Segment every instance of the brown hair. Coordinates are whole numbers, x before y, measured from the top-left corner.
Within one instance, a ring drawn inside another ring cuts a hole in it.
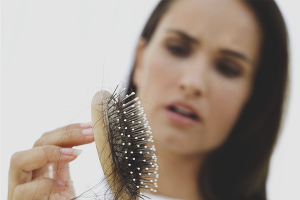
[[[208,200],[230,199],[233,200],[266,200],[266,183],[271,155],[273,151],[280,129],[286,96],[288,77],[288,37],[285,22],[279,9],[274,0],[255,0],[249,1],[244,0],[254,13],[261,28],[263,33],[263,37],[261,49],[261,59],[257,70],[255,76],[252,94],[241,112],[238,120],[227,139],[222,146],[209,154],[202,167],[199,179],[199,188],[204,198]],[[174,0],[161,0],[151,15],[142,32],[141,37],[146,40],[146,45],[148,44],[160,20]],[[128,93],[132,91],[136,91],[136,87],[132,81],[134,69],[133,66],[129,81]]]

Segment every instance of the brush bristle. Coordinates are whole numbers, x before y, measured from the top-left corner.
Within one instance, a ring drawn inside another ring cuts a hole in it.
[[[152,133],[145,114],[140,102],[133,91],[133,93],[122,98],[120,98],[120,94],[114,93],[111,97],[106,99],[106,103],[105,108],[109,142],[111,147],[113,160],[116,166],[116,170],[124,184],[123,184],[128,194],[133,197],[146,197],[140,193],[140,190],[149,190],[156,193],[158,173],[157,175],[158,166],[156,163],[157,160],[155,152],[155,147],[153,144]]]

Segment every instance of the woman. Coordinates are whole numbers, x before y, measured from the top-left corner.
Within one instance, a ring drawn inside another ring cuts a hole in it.
[[[154,135],[158,157],[159,173],[158,194],[172,198],[200,200],[217,199],[261,200],[266,199],[266,183],[270,158],[278,135],[285,96],[287,81],[288,60],[286,27],[281,14],[274,1],[210,1],[206,0],[190,1],[174,1],[166,0],[160,2],[150,17],[143,31],[137,47],[135,63],[130,78],[129,92],[136,91],[142,102]],[[53,193],[52,199],[62,199],[69,198],[73,190],[67,181],[69,177],[68,171],[63,171],[58,177],[39,179],[46,164],[56,162],[64,163],[76,159],[78,152],[66,147],[70,147],[92,142],[93,138],[90,124],[75,124],[44,134],[36,143],[33,149],[17,153],[12,156],[9,179],[9,199],[39,199]]]

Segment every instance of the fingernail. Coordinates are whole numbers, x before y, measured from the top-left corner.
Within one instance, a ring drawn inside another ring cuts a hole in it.
[[[86,123],[82,123],[81,122],[80,127],[85,128],[91,127],[92,125],[92,123],[90,122]]]
[[[58,185],[62,187],[66,187],[67,185],[67,181],[57,180]]]
[[[73,181],[70,180],[66,181],[61,180],[57,180],[58,185],[62,187],[66,187],[71,186],[73,185]]]
[[[82,130],[82,133],[85,135],[93,135],[93,129],[91,128],[87,129]]]
[[[60,150],[62,154],[72,156],[79,156],[81,154],[82,150],[70,148],[61,148]]]

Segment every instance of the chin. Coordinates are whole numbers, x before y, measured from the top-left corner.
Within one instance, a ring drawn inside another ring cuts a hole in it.
[[[164,115],[159,114],[154,115],[157,117],[153,118],[151,114],[148,118],[153,133],[156,149],[161,151],[173,153],[179,155],[186,155],[184,156],[191,155],[200,154],[205,151],[203,144],[203,140],[198,136],[202,133],[197,132],[197,133],[185,126],[177,126],[167,120]]]
[[[199,152],[199,149],[194,148],[190,145],[191,143],[191,138],[186,138],[186,135],[181,134],[183,133],[178,133],[178,131],[174,132],[163,132],[163,131],[159,133],[161,134],[154,135],[156,145],[157,149],[162,149],[160,150],[171,152],[177,154],[185,155],[190,154],[195,154],[195,152]],[[155,133],[154,130],[153,133]]]

